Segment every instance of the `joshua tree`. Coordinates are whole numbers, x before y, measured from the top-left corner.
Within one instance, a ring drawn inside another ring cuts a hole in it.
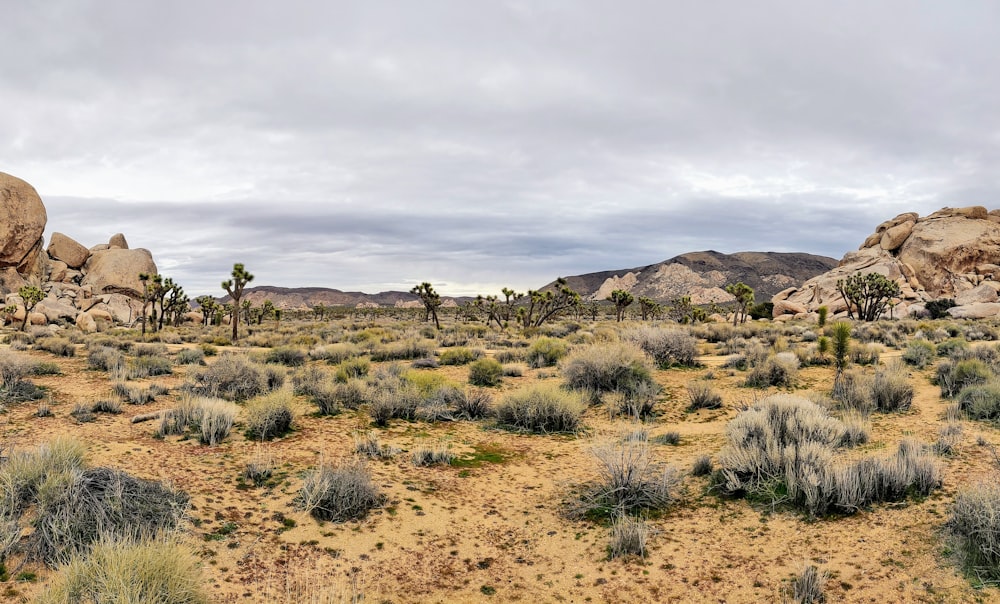
[[[630,292],[620,289],[612,291],[610,295],[607,299],[613,302],[616,308],[617,322],[622,322],[626,308],[633,303],[634,297]]]
[[[750,307],[754,305],[754,291],[751,287],[741,282],[733,284],[725,285],[725,291],[735,297],[736,307],[734,310],[733,323],[734,327],[738,323],[745,323],[747,318]]]
[[[569,287],[566,279],[561,277],[557,279],[555,290],[544,291],[528,291],[529,306],[517,309],[524,327],[538,327],[558,313],[568,309],[578,307],[581,303],[580,295]]]
[[[636,300],[638,301],[642,320],[646,320],[648,318],[655,318],[660,313],[661,309],[660,305],[653,299],[645,296],[641,296]]]
[[[901,291],[899,284],[878,273],[871,272],[866,274],[854,273],[846,279],[837,280],[837,287],[847,305],[848,314],[850,318],[855,318],[854,310],[857,309],[857,319],[865,321],[875,321],[882,315],[892,298],[900,295]]]
[[[141,321],[142,325],[141,332],[144,339],[146,333],[147,323],[149,319],[149,307],[154,304],[159,290],[162,286],[162,276],[158,274],[140,273],[138,277],[143,285],[143,305]],[[155,313],[155,305],[154,307],[154,315]]]
[[[433,320],[437,329],[440,330],[441,328],[437,312],[437,308],[441,306],[442,302],[439,294],[435,292],[432,285],[428,282],[424,282],[410,289],[410,293],[416,294],[420,299],[424,306],[425,312],[425,321]]]
[[[221,286],[229,295],[232,299],[232,339],[234,343],[238,340],[238,329],[240,306],[240,301],[242,297],[245,285],[253,280],[254,276],[246,271],[243,263],[235,263],[231,274],[232,278],[223,282]]]
[[[215,299],[215,298],[209,295],[203,295],[196,297],[195,302],[200,306],[203,316],[203,325],[207,326],[212,324],[212,320],[214,317],[218,304]]]
[[[24,319],[21,326],[21,331],[25,331],[29,317],[29,313],[32,312],[39,302],[45,298],[45,293],[39,287],[32,285],[26,285],[19,288],[18,293],[24,303],[25,313]]]

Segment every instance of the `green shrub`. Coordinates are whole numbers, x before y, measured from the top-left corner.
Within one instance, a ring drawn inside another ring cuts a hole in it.
[[[134,540],[104,538],[86,554],[77,552],[59,567],[58,571],[44,593],[37,600],[38,604],[115,603],[157,602],[164,604],[207,604],[210,599],[204,588],[205,583],[197,557],[180,543],[160,538]]]
[[[173,370],[172,364],[168,358],[161,356],[142,356],[128,359],[124,369],[126,379],[139,379],[154,376],[167,375],[172,374]]]
[[[675,366],[693,367],[697,365],[698,348],[697,339],[687,332],[680,329],[667,329],[648,327],[643,327],[626,332],[623,336],[624,339],[636,344],[651,357],[658,366],[664,369]]]
[[[455,347],[443,351],[439,356],[439,361],[441,365],[464,365],[482,357],[484,353],[480,350],[473,350],[463,347]]]
[[[798,358],[791,352],[782,352],[767,358],[763,363],[751,367],[746,377],[745,384],[750,387],[765,388],[770,386],[783,387],[793,387],[797,380],[799,364]]]
[[[936,319],[951,318],[947,310],[957,305],[954,299],[946,298],[929,301],[924,305],[931,319]]]
[[[410,360],[427,357],[431,355],[433,351],[430,342],[426,340],[418,340],[413,339],[405,341],[397,342],[376,348],[371,353],[371,359],[376,362],[398,360]]]
[[[489,387],[499,386],[502,380],[503,372],[503,367],[497,360],[490,358],[482,358],[470,364],[469,369],[469,383],[476,386]]]
[[[206,362],[204,360],[205,354],[200,348],[186,348],[179,351],[176,356],[176,363],[183,365],[202,365]]]
[[[928,366],[936,355],[936,346],[931,342],[924,339],[917,339],[909,342],[901,358],[908,364],[914,366],[920,370]]]
[[[1000,422],[1000,382],[993,379],[988,382],[966,386],[958,394],[959,407],[970,419],[975,420],[987,421],[995,423]]]
[[[35,348],[49,352],[58,356],[67,357],[74,357],[76,352],[76,347],[69,339],[60,337],[44,337],[35,341]]]
[[[315,470],[307,474],[296,500],[299,507],[319,520],[340,522],[364,517],[371,510],[381,505],[384,499],[373,480],[366,464],[361,459],[352,459],[337,465],[323,463]]]
[[[563,361],[562,371],[568,387],[590,393],[594,399],[605,393],[618,392],[627,397],[643,395],[659,391],[659,386],[652,377],[652,371],[647,355],[637,347],[629,344],[614,343],[593,345],[574,352]]]
[[[525,354],[530,368],[537,368],[555,366],[568,352],[568,345],[563,341],[558,339],[546,337],[540,337],[531,344]]]
[[[903,364],[896,362],[876,371],[872,383],[872,399],[875,409],[881,412],[895,412],[908,410],[913,402],[914,390]]]
[[[856,364],[866,366],[877,365],[879,361],[882,348],[879,344],[863,344],[853,347],[850,353],[851,361]]]
[[[939,356],[953,358],[959,357],[970,350],[970,345],[964,338],[952,338],[947,340],[946,340],[937,345],[937,355]]]
[[[504,427],[542,433],[547,432],[573,432],[581,427],[583,412],[587,406],[578,394],[565,391],[553,384],[538,384],[508,393],[502,398],[495,411],[498,423]]]
[[[157,343],[141,343],[139,344],[135,344],[131,349],[133,354],[138,357],[161,356],[167,355],[168,351],[167,347],[165,345]]]
[[[269,350],[266,356],[266,363],[278,364],[290,367],[298,367],[304,365],[306,360],[306,355],[304,351],[296,347],[288,346],[282,346]]]
[[[964,388],[971,385],[983,384],[991,380],[994,376],[990,368],[982,361],[978,359],[965,359],[960,361],[946,360],[938,364],[936,371],[936,381],[940,388],[942,397],[950,398],[956,395]]]
[[[245,416],[246,432],[247,438],[258,440],[270,440],[288,433],[292,429],[294,418],[291,393],[285,391],[278,391],[252,399],[247,403]]]
[[[344,360],[337,368],[335,375],[335,380],[340,383],[345,383],[352,379],[361,378],[367,376],[370,369],[370,365],[367,359],[359,358]]]
[[[310,350],[309,357],[318,360],[323,360],[331,364],[339,364],[360,354],[359,348],[355,345],[347,342],[340,343],[322,346]]]

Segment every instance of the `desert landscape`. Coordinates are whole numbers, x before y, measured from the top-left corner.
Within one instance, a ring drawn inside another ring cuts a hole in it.
[[[796,267],[812,261],[811,276],[760,301],[748,285],[729,283],[727,272],[757,264],[757,290],[792,279],[774,276],[775,256],[694,254],[656,266],[558,280],[537,291],[443,300],[428,282],[389,297],[389,306],[365,298],[350,305],[315,302],[333,290],[244,289],[254,277],[239,263],[222,287],[231,295],[191,300],[158,273],[150,251],[129,249],[123,234],[90,249],[57,232],[45,248],[40,236],[46,219],[14,221],[42,203],[28,183],[3,174],[8,219],[5,318],[0,358],[2,599],[14,602],[491,602],[749,602],[753,601],[968,602],[996,600],[998,523],[1000,325],[998,318],[1000,214],[975,206],[889,219],[839,263],[795,256]]]

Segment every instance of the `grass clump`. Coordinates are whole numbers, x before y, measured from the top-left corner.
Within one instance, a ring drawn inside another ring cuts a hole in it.
[[[370,364],[367,359],[359,358],[348,359],[340,363],[337,368],[335,373],[334,378],[338,383],[345,383],[352,379],[362,378],[368,375],[370,368]]]
[[[498,423],[502,426],[513,429],[539,433],[558,432],[574,432],[582,427],[582,415],[587,405],[578,394],[566,391],[553,384],[540,384],[531,386],[506,394],[499,403],[495,411]]]
[[[555,366],[568,352],[568,346],[563,340],[547,337],[540,337],[529,346],[525,354],[528,363],[531,368],[538,368]]]
[[[475,386],[488,387],[492,387],[499,386],[502,380],[503,372],[503,367],[501,363],[491,358],[480,358],[469,365],[469,383]]]
[[[940,388],[942,397],[951,398],[958,394],[963,389],[968,386],[987,383],[995,376],[988,365],[981,360],[972,358],[957,361],[949,360],[942,361],[936,368],[936,382]]]
[[[994,583],[1000,580],[1000,484],[992,480],[977,483],[971,486],[963,488],[957,494],[950,514],[949,527],[958,540],[964,558],[963,562],[968,570],[984,583]]]
[[[1000,383],[994,379],[982,384],[975,384],[964,387],[958,394],[958,402],[960,410],[970,419],[995,423],[1000,422]]]
[[[173,367],[170,359],[164,356],[154,355],[147,355],[128,359],[124,368],[124,376],[128,379],[140,379],[153,376],[168,375],[173,373]]]
[[[701,382],[692,382],[687,385],[687,390],[690,402],[688,407],[690,410],[707,409],[719,409],[722,405],[722,396],[717,392],[708,384]]]
[[[111,371],[125,365],[125,356],[122,352],[115,348],[106,346],[100,346],[88,352],[87,365],[93,369],[104,371]]]
[[[677,366],[686,367],[692,367],[697,366],[698,342],[696,338],[687,332],[680,329],[668,329],[648,327],[642,327],[625,333],[623,337],[627,341],[633,342],[650,355],[658,366],[664,369]]]
[[[179,351],[176,356],[176,363],[183,365],[201,365],[205,364],[205,353],[199,348],[186,348]]]
[[[6,350],[0,350],[0,403],[15,403],[40,399],[43,395],[42,391],[30,381],[25,378],[32,373],[36,365],[28,356]]]
[[[644,559],[647,549],[647,544],[651,528],[645,520],[622,516],[615,519],[610,528],[610,539],[608,547],[608,555],[610,559],[628,556],[638,556]]]
[[[321,463],[319,467],[306,475],[296,501],[299,507],[319,520],[340,522],[364,517],[371,510],[381,505],[385,499],[373,481],[367,465],[360,459],[355,458],[338,464]]]
[[[322,360],[334,365],[341,363],[360,354],[359,348],[354,344],[344,342],[317,347],[310,350],[309,357],[316,360]]]
[[[294,416],[292,405],[292,394],[287,391],[278,391],[255,398],[248,402],[245,411],[246,436],[250,439],[259,440],[269,440],[287,434],[293,428]]]
[[[680,484],[680,473],[675,467],[655,461],[647,443],[640,441],[625,441],[601,445],[594,448],[594,454],[597,460],[599,477],[595,483],[586,488],[581,498],[584,508],[584,515],[596,518],[613,518],[635,515],[641,512],[663,510],[678,499]]]
[[[57,573],[45,592],[36,600],[40,604],[62,604],[110,602],[156,602],[164,604],[202,604],[211,601],[203,588],[204,582],[196,556],[182,545],[167,539],[103,539],[86,554],[77,553],[60,566]]]
[[[909,410],[914,396],[914,388],[910,381],[904,364],[896,362],[890,364],[883,369],[877,370],[872,381],[871,397],[874,408],[880,412],[897,412]]]
[[[906,349],[901,357],[906,364],[916,367],[918,369],[923,369],[931,363],[936,355],[936,346],[931,342],[924,339],[918,339],[908,342]]]
[[[798,377],[799,362],[798,358],[793,352],[782,352],[769,357],[761,363],[755,365],[750,368],[744,383],[749,387],[764,388],[772,386],[789,388],[794,386]]]
[[[454,460],[455,456],[445,445],[438,445],[431,447],[423,446],[416,449],[413,454],[412,458],[414,466],[449,465]]]
[[[619,343],[593,345],[573,353],[563,361],[562,370],[567,387],[589,393],[595,400],[605,393],[618,392],[626,397],[647,395],[651,392],[659,392],[659,386],[652,377],[652,370],[648,358],[644,352],[634,345]]]
[[[792,580],[791,589],[792,601],[796,604],[817,604],[827,601],[823,592],[823,586],[829,575],[825,571],[821,571],[814,565],[807,565],[800,574]]]
[[[193,389],[196,393],[207,396],[237,401],[244,401],[263,394],[271,389],[271,384],[268,375],[260,365],[239,354],[224,354],[208,367],[195,375],[195,382]]]
[[[44,350],[58,356],[67,357],[71,357],[75,356],[76,350],[76,346],[67,338],[50,336],[41,338],[36,340],[34,345],[36,349]]]
[[[482,357],[484,353],[480,350],[474,350],[464,347],[454,347],[441,352],[438,358],[440,365],[465,365],[474,361]]]
[[[371,360],[376,362],[400,360],[411,360],[429,357],[433,351],[430,341],[424,340],[411,339],[377,347],[371,351]]]
[[[354,441],[355,445],[354,449],[357,454],[372,458],[388,458],[400,452],[399,449],[382,443],[377,432],[370,431],[363,435],[355,436]]]
[[[278,364],[290,367],[298,367],[304,365],[306,360],[306,353],[302,350],[296,347],[290,346],[282,346],[269,350],[265,358],[266,363]]]

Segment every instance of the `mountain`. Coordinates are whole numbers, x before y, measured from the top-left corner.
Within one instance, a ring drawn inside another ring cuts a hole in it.
[[[358,305],[422,307],[418,297],[408,292],[393,291],[368,294],[361,292],[346,292],[332,288],[314,287],[293,288],[269,286],[246,287],[242,298],[249,300],[256,306],[269,299],[277,308],[284,309],[309,310],[320,304],[327,306],[345,306],[354,307]],[[448,307],[470,299],[442,296],[443,306]],[[226,295],[220,302],[229,302],[230,298]]]
[[[730,283],[743,282],[754,289],[757,301],[766,301],[778,292],[798,285],[837,266],[837,261],[832,258],[804,253],[744,252],[725,254],[710,250],[683,254],[659,263],[637,268],[596,272],[566,278],[568,285],[588,300],[605,300],[615,289],[624,289],[636,296],[645,296],[661,302],[668,302],[682,296],[690,296],[694,304],[732,301],[732,297],[723,290]]]

